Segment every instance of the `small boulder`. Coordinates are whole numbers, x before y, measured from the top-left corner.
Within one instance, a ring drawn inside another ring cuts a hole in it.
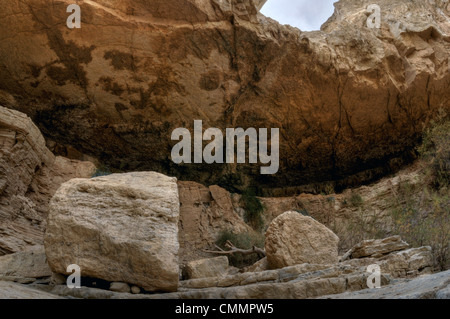
[[[23,251],[0,257],[0,277],[11,277],[19,279],[24,279],[50,277],[52,276],[52,272],[47,262],[44,248],[42,245],[38,245],[27,248]]]
[[[125,293],[130,293],[130,287],[128,284],[119,282],[112,282],[110,286],[110,290],[114,292]]]
[[[57,273],[66,274],[67,267],[73,263],[79,266],[83,277],[97,278],[112,282],[124,282],[140,286],[148,291],[176,291],[178,287],[179,275],[178,255],[179,245],[178,238],[179,200],[176,179],[152,172],[137,172],[125,174],[117,174],[89,179],[74,179],[62,185],[51,201],[45,238],[45,248],[50,268]]]
[[[141,289],[140,288],[136,286],[132,286],[131,289],[131,293],[134,294],[139,294],[141,293]]]
[[[265,247],[266,251],[268,264],[271,269],[277,269],[306,263],[315,264],[333,264],[338,262],[338,246],[339,238],[328,228],[310,217],[304,216],[297,212],[289,211],[275,218],[270,225],[266,233]]]

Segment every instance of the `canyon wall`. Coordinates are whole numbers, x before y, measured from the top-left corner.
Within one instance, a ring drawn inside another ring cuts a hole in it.
[[[147,1],[113,0],[77,1],[81,8],[81,29],[69,29],[66,25],[68,0],[12,0],[3,3],[0,21],[0,104],[26,113],[34,120],[46,138],[94,157],[109,166],[126,171],[151,170],[210,185],[217,184],[231,190],[240,190],[253,184],[264,195],[283,195],[290,187],[293,192],[320,192],[327,182],[337,190],[376,179],[398,168],[413,157],[412,150],[420,139],[423,129],[439,109],[450,110],[450,9],[448,1],[376,1],[381,9],[381,28],[368,29],[366,8],[374,1],[342,0],[337,3],[335,13],[319,31],[305,32],[279,23],[258,13],[261,1],[211,0],[161,0]],[[261,176],[258,164],[175,165],[171,160],[171,131],[184,126],[192,131],[194,120],[203,120],[203,127],[280,128],[280,170],[277,175]],[[283,189],[280,194],[272,189]]]

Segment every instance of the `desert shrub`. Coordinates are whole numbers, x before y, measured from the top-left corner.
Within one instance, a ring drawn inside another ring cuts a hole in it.
[[[113,174],[112,170],[108,167],[106,166],[100,166],[100,167],[96,169],[96,170],[92,176],[92,178],[104,176],[107,176]]]
[[[444,270],[450,268],[450,195],[449,187],[450,173],[450,122],[443,112],[440,117],[436,120],[431,128],[424,133],[422,145],[418,149],[422,166],[420,174],[420,183],[413,184],[409,182],[401,181],[386,200],[387,211],[373,212],[365,204],[360,195],[353,193],[344,200],[344,204],[349,207],[357,208],[357,212],[352,215],[343,228],[334,230],[341,236],[340,247],[342,251],[365,239],[376,239],[398,234],[413,247],[430,246],[432,250],[435,270]]]
[[[450,195],[446,189],[437,190],[430,188],[416,188],[407,184],[402,186],[396,200],[396,204],[391,211],[394,227],[393,232],[399,235],[410,244],[414,247],[426,246],[430,246],[432,250],[434,262],[434,266],[436,270],[444,270],[450,268]]]
[[[431,128],[425,131],[422,144],[418,149],[420,155],[427,167],[427,171],[426,172],[429,178],[431,186],[435,188],[449,187],[450,181],[450,120],[445,112],[441,111],[441,113],[436,121],[433,122]]]
[[[112,168],[108,166],[104,165],[100,165],[96,170],[92,176],[91,178],[99,177],[103,176],[107,176],[113,174],[117,174],[123,173],[125,172],[121,169]]]
[[[351,206],[356,207],[361,207],[364,203],[363,199],[360,195],[356,193],[352,193],[349,199],[348,200],[348,204],[349,202]]]
[[[326,196],[327,195],[331,195],[336,193],[334,185],[332,183],[329,183],[325,184],[325,185],[323,189],[322,195]]]
[[[244,218],[245,222],[249,225],[254,229],[258,231],[262,231],[264,224],[263,211],[264,213],[264,206],[258,197],[257,198],[251,190],[246,190],[241,197],[240,202],[245,211]]]
[[[257,232],[253,232],[239,233],[237,234],[230,231],[224,231],[220,233],[220,234],[215,244],[225,250],[226,250],[225,243],[229,241],[238,248],[245,249],[250,249],[254,246],[264,249],[264,245],[265,239],[264,235]],[[229,261],[232,266],[236,267],[241,268],[249,266],[253,264],[259,260],[259,258],[256,254],[244,256],[239,254],[229,255]]]
[[[346,251],[361,241],[371,239],[382,239],[388,237],[389,234],[387,230],[385,219],[378,213],[374,211],[368,211],[359,207],[358,211],[351,215],[351,217],[345,225],[343,231],[334,228],[334,232],[341,234],[339,246],[341,251]]]

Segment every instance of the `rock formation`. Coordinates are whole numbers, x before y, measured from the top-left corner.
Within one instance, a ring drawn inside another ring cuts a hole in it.
[[[219,256],[221,257],[203,259],[199,260],[192,261],[188,263],[185,270],[187,275],[187,279],[194,279],[203,278],[218,277],[226,275],[229,265],[228,257],[224,256]]]
[[[107,280],[113,282],[123,282],[141,287],[148,291],[177,291],[179,276],[178,255],[179,245],[178,238],[179,200],[176,180],[157,173],[130,173],[128,174],[118,174],[90,179],[74,179],[62,185],[51,201],[45,238],[45,248],[50,267],[55,273],[66,274],[67,266],[75,264],[81,267],[81,276]]]
[[[380,240],[366,240],[360,243],[354,247],[346,254],[351,258],[374,257],[380,257],[384,255],[392,252],[399,251],[409,248],[409,245],[400,238],[400,236],[395,236]]]
[[[443,296],[449,284],[450,276],[449,272],[428,276],[431,258],[429,247],[422,248],[405,250],[398,252],[393,252],[381,258],[359,258],[333,264],[302,264],[275,270],[243,273],[209,278],[203,278],[181,281],[177,292],[165,294],[146,294],[134,295],[127,293],[117,293],[110,291],[84,287],[80,289],[68,289],[65,285],[47,286],[32,286],[59,296],[92,299],[216,299],[224,298],[229,299],[296,299],[315,298],[323,296],[329,298],[347,296],[338,294],[355,292],[367,289],[367,280],[370,274],[367,270],[367,266],[375,264],[380,265],[382,272],[381,278],[382,289],[396,293],[396,298],[426,297],[425,291],[436,291]],[[407,291],[402,291],[402,285],[419,276],[418,282],[429,281],[422,289],[418,289],[417,285],[411,285],[418,290],[415,296],[410,284]],[[398,262],[400,254],[403,262]],[[361,291],[362,296],[368,292]]]
[[[338,246],[339,238],[330,230],[312,218],[304,216],[297,212],[291,211],[283,214],[272,221],[266,233],[266,238],[265,245],[268,263],[270,268],[277,269],[304,263],[323,264],[330,264],[338,262]]]
[[[78,177],[90,177],[95,170],[95,165],[89,162],[81,162],[55,156],[47,149],[44,138],[39,130],[25,114],[0,106],[0,256],[21,251],[29,246],[43,243],[43,235],[45,228],[45,221],[49,201],[61,184],[66,181]]]
[[[25,282],[30,283],[34,282],[38,279],[52,276],[52,273],[47,263],[44,247],[42,246],[32,246],[34,247],[29,247],[23,251],[13,254],[0,257],[0,280],[17,281],[23,283]]]
[[[14,0],[3,3],[0,21],[0,103],[25,112],[33,118],[46,136],[63,145],[69,145],[110,165],[126,170],[152,170],[189,180],[238,188],[254,184],[270,195],[272,188],[315,184],[330,181],[336,189],[379,178],[411,156],[409,152],[420,137],[423,128],[440,108],[450,110],[449,40],[450,32],[448,1],[377,0],[382,12],[381,29],[371,29],[366,26],[368,0],[342,0],[337,3],[335,13],[319,32],[305,32],[280,24],[257,13],[262,1],[242,0],[159,0],[150,2],[123,0],[113,1],[79,1],[82,12],[81,29],[68,29],[66,25],[68,0],[55,0],[50,6],[46,0]],[[178,127],[192,129],[193,121],[202,119],[205,127],[280,128],[280,173],[270,177],[258,175],[258,165],[176,165],[170,160],[171,132]],[[306,185],[296,190],[311,189]]]
[[[350,292],[334,295],[321,297],[321,299],[390,299],[450,299],[450,271],[449,271],[428,276],[424,276],[419,278],[403,281],[394,285],[387,286],[380,289],[367,289],[354,292]]]
[[[0,298],[228,298],[449,298],[450,273],[431,274],[439,257],[431,247],[411,247],[398,236],[374,240],[394,233],[393,201],[402,185],[416,185],[404,196],[415,197],[426,178],[415,165],[374,184],[352,189],[348,187],[379,179],[415,157],[414,149],[431,120],[442,110],[450,112],[450,5],[448,0],[412,1],[376,1],[381,11],[381,25],[373,28],[368,23],[370,0],[339,0],[334,13],[319,31],[305,32],[279,23],[258,13],[267,0],[81,0],[81,29],[67,27],[69,0],[13,0],[3,3],[0,24],[0,190]],[[202,120],[203,128],[280,128],[280,171],[268,177],[260,174],[260,164],[174,164],[169,155],[175,142],[170,137],[175,128],[193,129],[194,120]],[[251,236],[257,233],[246,222],[251,211],[237,193],[247,188],[269,197],[252,199],[263,207],[260,228],[266,231],[265,248],[238,249],[229,239],[224,249],[214,245],[222,232]],[[232,268],[226,255],[238,253],[256,254],[261,260],[243,269]],[[67,265],[80,265],[84,288],[71,290],[65,285]],[[368,266],[378,265],[383,289],[367,292]],[[87,159],[125,173],[92,178],[96,165],[79,159]],[[436,205],[444,216],[448,212],[447,197]],[[398,207],[409,199],[397,198]],[[444,250],[446,236],[438,246]]]

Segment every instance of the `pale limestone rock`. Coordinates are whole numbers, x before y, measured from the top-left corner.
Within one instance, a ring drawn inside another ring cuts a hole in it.
[[[55,294],[45,292],[32,288],[15,283],[10,282],[0,281],[0,299],[62,299]]]
[[[431,247],[419,247],[392,253],[385,257],[381,258],[379,262],[376,263],[380,265],[382,272],[388,273],[397,278],[415,277],[415,276],[432,272],[433,262]]]
[[[385,239],[377,240],[365,240],[353,247],[351,254],[351,258],[356,258],[373,257],[377,258],[392,252],[404,250],[409,248],[409,244],[403,241],[400,236],[394,236]]]
[[[245,233],[253,231],[244,221],[235,210],[236,206],[232,200],[231,194],[223,188],[216,186],[206,187],[198,183],[178,181],[180,204],[180,218],[179,229],[180,251],[180,264],[184,266],[191,261],[211,257],[211,255],[201,251],[210,248],[216,241],[221,232],[226,230],[236,233]]]
[[[47,262],[45,251],[43,246],[34,246],[26,248],[24,251],[0,257],[0,278],[6,276],[20,278],[37,278],[50,277],[52,276],[52,272]]]
[[[139,294],[141,293],[141,289],[140,288],[136,286],[132,286],[131,289],[131,293],[134,294]]]
[[[76,264],[81,267],[82,276],[97,278],[113,282],[124,282],[142,287],[148,291],[175,291],[178,286],[179,273],[178,262],[178,235],[179,201],[176,179],[152,172],[118,174],[90,179],[74,179],[62,185],[51,201],[45,240],[45,247],[49,264],[54,272],[65,274],[68,265]]]
[[[204,259],[192,261],[188,263],[185,269],[188,279],[193,279],[214,277],[218,277],[226,275],[229,265],[228,257],[224,256],[220,256],[220,257]]]
[[[304,216],[297,212],[291,211],[283,214],[272,221],[266,233],[265,247],[267,256],[267,260],[270,268],[274,269],[306,263],[317,264],[332,264],[338,262],[338,246],[339,238],[329,229],[310,217]]]
[[[118,282],[114,282],[110,284],[110,290],[114,292],[125,293],[130,293],[131,290],[130,286],[126,283]]]
[[[367,266],[374,264],[379,264],[382,270],[381,279],[382,287],[396,292],[401,299],[403,295],[402,281],[406,278],[413,278],[424,274],[423,270],[414,273],[409,270],[426,266],[426,257],[429,247],[423,247],[398,252],[394,252],[379,259],[373,258],[350,259],[342,263],[327,265],[303,264],[275,270],[271,270],[254,273],[249,272],[211,278],[204,278],[181,281],[178,292],[166,294],[146,295],[133,295],[124,293],[118,294],[112,292],[89,288],[70,290],[65,286],[51,287],[43,290],[63,296],[71,296],[79,298],[96,298],[103,299],[107,298],[172,299],[194,299],[213,298],[217,299],[224,298],[231,299],[236,298],[243,299],[256,298],[260,299],[273,298],[289,299],[294,298],[314,298],[326,295],[363,290],[367,288],[367,281],[370,274],[367,270]],[[430,297],[445,298],[448,294],[448,286],[445,279],[438,284],[443,287],[436,290],[436,294],[431,294]],[[422,291],[429,291],[430,285],[424,290],[418,288],[418,295],[422,295]],[[417,263],[417,259],[423,259],[423,263]],[[403,296],[408,296],[409,292]]]

